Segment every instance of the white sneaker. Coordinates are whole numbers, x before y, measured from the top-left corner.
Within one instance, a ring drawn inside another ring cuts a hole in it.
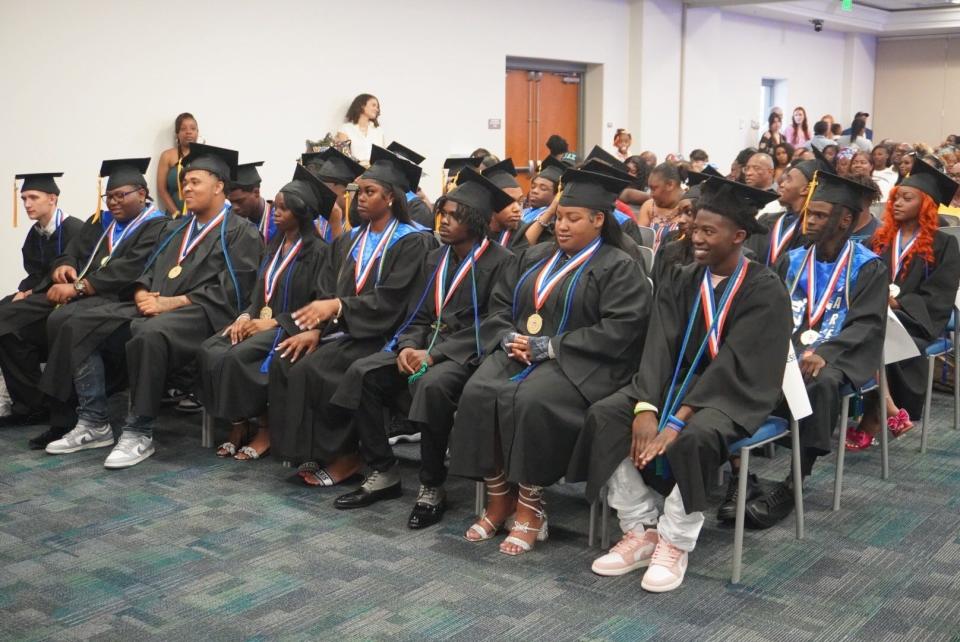
[[[654,528],[645,530],[641,536],[632,531],[628,531],[618,543],[612,547],[608,553],[596,559],[590,569],[595,573],[602,576],[620,576],[642,567],[648,566],[652,555],[658,543],[658,531]]]
[[[142,434],[123,431],[116,445],[104,462],[104,467],[110,469],[118,469],[130,467],[139,463],[155,453],[152,443],[152,438]]]
[[[679,587],[682,583],[688,563],[688,553],[676,547],[665,538],[661,536],[651,559],[650,564],[642,579],[641,587],[647,591],[657,593],[670,591]]]
[[[46,452],[50,454],[66,454],[76,452],[81,450],[107,447],[113,445],[114,441],[112,429],[109,424],[94,426],[79,422],[76,426],[61,438],[51,442],[46,447]]]

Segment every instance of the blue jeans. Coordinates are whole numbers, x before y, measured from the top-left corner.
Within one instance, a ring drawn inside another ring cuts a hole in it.
[[[78,419],[87,425],[100,426],[108,423],[106,385],[104,364],[101,354],[95,351],[79,365],[74,374],[74,383],[78,398]],[[156,418],[140,416],[129,413],[124,423],[123,430],[129,432],[139,433],[151,438]]]

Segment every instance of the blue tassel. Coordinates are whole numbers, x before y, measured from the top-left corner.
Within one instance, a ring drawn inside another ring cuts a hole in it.
[[[268,374],[270,365],[275,349],[272,349],[262,363],[260,367],[260,372],[264,374]]]
[[[529,374],[537,367],[538,363],[534,363],[529,365],[523,370],[509,379],[512,382],[521,382],[526,379]]]

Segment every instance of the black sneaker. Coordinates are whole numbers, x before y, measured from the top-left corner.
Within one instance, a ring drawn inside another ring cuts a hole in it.
[[[730,480],[724,500],[718,509],[717,514],[717,519],[722,522],[736,521],[736,507],[737,501],[739,480],[737,476],[733,476]],[[749,474],[747,482],[747,494],[746,501],[749,502],[761,495],[761,491],[755,474]]]
[[[64,437],[71,429],[67,427],[55,427],[51,426],[47,431],[29,440],[28,444],[31,450],[44,450],[48,444]]]
[[[752,501],[747,501],[745,515],[747,525],[755,529],[768,529],[781,521],[794,509],[794,497],[792,485],[782,482],[776,484],[768,491]]]

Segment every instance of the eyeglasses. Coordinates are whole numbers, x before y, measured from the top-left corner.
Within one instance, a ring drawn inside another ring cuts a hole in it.
[[[113,192],[113,193],[104,194],[102,198],[105,203],[109,203],[111,201],[121,201],[131,194],[135,193],[139,191],[139,189],[132,190],[120,193]]]

